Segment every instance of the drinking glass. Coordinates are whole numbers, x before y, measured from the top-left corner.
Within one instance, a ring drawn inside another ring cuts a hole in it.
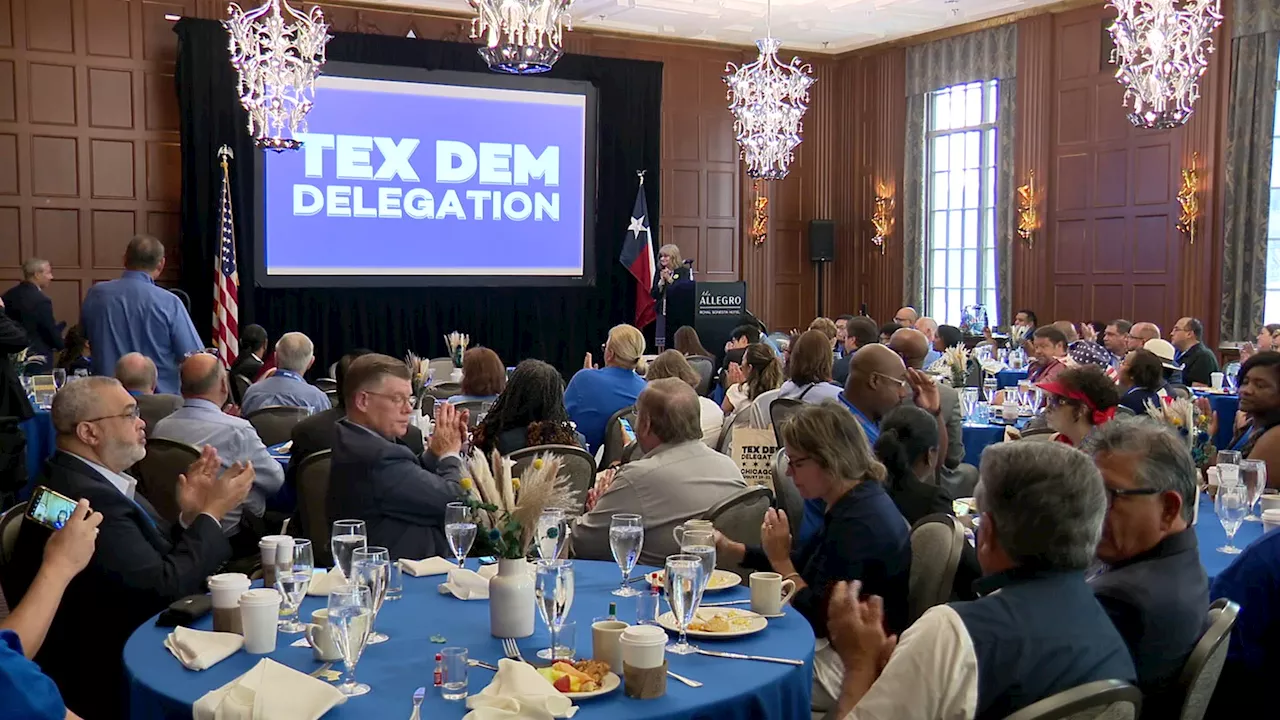
[[[548,627],[550,638],[550,649],[557,648],[557,636],[566,619],[574,598],[574,577],[573,560],[539,560],[536,567],[535,580],[535,598],[541,617]]]
[[[289,634],[306,632],[307,624],[298,621],[298,613],[300,605],[308,590],[314,571],[314,556],[311,541],[304,538],[293,538],[292,543],[292,551],[284,558],[277,557],[277,564],[275,572],[276,588],[281,595],[284,614],[278,625],[279,632]]]
[[[369,588],[362,585],[348,584],[337,587],[330,592],[327,606],[329,623],[332,630],[335,643],[343,660],[347,678],[336,688],[347,697],[363,695],[370,691],[370,686],[355,681],[356,666],[367,643],[374,613],[372,595]]]
[[[560,508],[545,508],[539,517],[535,527],[534,547],[539,557],[544,560],[553,560],[558,558],[564,545],[567,526],[567,514],[565,510]]]
[[[369,622],[369,631],[368,644],[378,644],[389,640],[388,636],[375,630],[376,617],[386,598],[390,565],[388,548],[372,546],[356,549],[353,553],[352,560],[353,582],[368,587],[371,593],[373,615]]]
[[[620,587],[611,593],[616,596],[629,597],[639,595],[640,591],[630,586],[630,573],[635,566],[643,546],[644,532],[642,516],[636,514],[616,514],[611,517],[609,536],[612,554],[622,573],[622,581]]]
[[[706,530],[685,531],[680,550],[680,554],[697,556],[701,559],[703,575],[695,603],[695,608],[700,604],[702,597],[714,574],[716,566],[716,549],[714,539],[714,531]]]
[[[385,601],[393,601],[401,599],[403,590],[403,572],[399,562],[393,562],[389,564],[387,591]]]
[[[470,506],[463,502],[450,502],[446,507],[445,531],[448,542],[460,568],[464,566],[465,559],[474,541],[477,531],[477,526],[471,510]]]
[[[687,642],[686,632],[695,615],[699,589],[702,585],[703,566],[701,557],[696,555],[677,554],[668,557],[665,564],[664,581],[667,601],[676,624],[679,630],[679,638],[677,643],[667,646],[666,651],[675,654],[682,655],[694,653],[696,649]]]
[[[450,701],[463,700],[468,696],[468,649],[463,647],[445,647],[440,652],[442,662],[441,695],[444,700]]]
[[[1257,522],[1262,519],[1256,513],[1256,506],[1267,486],[1266,464],[1263,460],[1254,460],[1242,460],[1239,465],[1241,479],[1247,491],[1247,514],[1244,520]]]
[[[965,387],[963,393],[963,410],[965,419],[972,419],[975,412],[979,396],[979,388]]]
[[[983,390],[984,400],[989,404],[991,403],[992,399],[998,388],[998,382],[996,376],[987,374],[983,380]]]
[[[61,389],[65,385],[67,377],[66,368],[55,368],[52,372],[54,382],[57,389]]]
[[[345,578],[351,579],[351,561],[354,550],[367,547],[367,532],[365,523],[361,520],[349,519],[334,521],[331,532],[331,550],[334,560],[335,566],[341,570]]]
[[[557,632],[557,638],[555,644],[556,657],[552,658],[551,648],[545,648],[537,651],[537,657],[547,660],[567,660],[572,662],[576,651],[576,623],[570,620],[563,623]]]
[[[1223,528],[1227,535],[1227,544],[1216,549],[1220,552],[1227,554],[1238,554],[1242,551],[1233,545],[1233,539],[1245,516],[1247,508],[1247,490],[1240,484],[1228,486],[1219,486],[1215,500],[1215,509]]]

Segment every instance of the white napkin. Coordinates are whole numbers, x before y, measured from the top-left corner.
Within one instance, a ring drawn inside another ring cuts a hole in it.
[[[458,569],[457,563],[437,556],[419,560],[402,559],[398,561],[403,572],[415,577],[421,577],[447,574],[453,570]]]
[[[462,720],[505,720],[510,719],[541,720],[547,718],[572,718],[578,709],[529,664],[501,658],[498,664],[498,671],[490,684],[478,693],[467,698],[466,703],[470,711]]]
[[[236,652],[243,646],[244,637],[236,633],[203,631],[178,626],[165,638],[164,645],[187,669],[199,671],[208,668]]]
[[[470,570],[455,568],[449,572],[446,582],[439,585],[439,591],[443,594],[452,594],[457,598],[463,600],[488,600],[489,594],[488,588],[489,578]]]
[[[246,673],[229,683],[202,696],[193,706],[194,720],[317,720],[335,706],[344,703],[346,698],[333,686],[269,659],[263,659]]]
[[[291,452],[292,444],[291,440],[284,443],[278,448],[278,452],[282,454],[286,454]]]
[[[310,596],[328,596],[333,588],[346,584],[346,579],[340,568],[336,566],[330,570],[315,569],[312,580],[306,593]]]

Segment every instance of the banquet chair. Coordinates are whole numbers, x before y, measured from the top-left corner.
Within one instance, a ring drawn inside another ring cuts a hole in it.
[[[468,427],[474,429],[479,423],[481,418],[487,413],[494,403],[491,401],[474,400],[459,403],[454,407],[459,410],[469,410]]]
[[[637,417],[636,407],[632,405],[620,409],[611,416],[605,425],[605,439],[603,445],[603,454],[598,467],[606,468],[623,458],[625,448],[632,442],[622,428],[620,420],[625,418],[634,430]]]
[[[336,393],[337,389],[336,380],[329,377],[319,378],[313,383],[316,387],[327,393],[333,392]]]
[[[761,542],[761,526],[767,509],[771,508],[773,501],[773,492],[761,485],[740,491],[707,510],[700,518],[712,522],[714,528],[733,540],[751,546],[759,546]],[[745,581],[749,580],[750,570],[736,564],[731,566],[725,565],[720,568],[736,573]]]
[[[432,358],[428,362],[428,368],[434,383],[442,383],[449,382],[451,375],[455,367],[452,359],[448,357]]]
[[[713,362],[708,358],[696,355],[685,356],[685,358],[691,366],[699,375],[699,380],[695,388],[698,395],[706,396],[710,393],[711,381],[715,372],[715,368]]]
[[[341,399],[337,390],[335,388],[330,390],[325,390],[326,397],[329,401],[330,407],[337,407],[341,405]]]
[[[7,571],[7,567],[12,559],[25,511],[28,503],[23,501],[0,514],[0,593],[7,600],[15,605],[21,589],[15,586],[15,574]]]
[[[909,609],[909,622],[913,622],[931,607],[946,603],[950,598],[965,539],[963,528],[955,518],[943,513],[935,513],[918,520],[910,532],[911,558],[908,599]]]
[[[804,407],[804,401],[792,398],[779,398],[772,401],[769,407],[770,417],[778,447],[782,447],[783,443],[780,429],[783,422],[788,419],[800,409]]]
[[[437,402],[442,402],[453,396],[461,393],[461,383],[445,382],[438,384],[432,385],[425,387],[425,393],[435,398]]]
[[[780,447],[774,454],[772,466],[773,470],[773,489],[775,496],[775,506],[782,510],[786,513],[793,538],[798,537],[804,514],[804,502],[793,480],[787,473],[789,461],[784,448]]]
[[[1131,720],[1138,717],[1141,706],[1142,694],[1138,688],[1126,682],[1112,679],[1091,682],[1058,693],[1029,705],[1006,717],[1005,720]]]
[[[421,412],[423,417],[434,419],[434,413],[437,400],[435,397],[427,393],[424,388],[417,401],[417,407]]]
[[[1209,627],[1192,650],[1181,675],[1180,684],[1185,694],[1179,720],[1200,720],[1204,717],[1222,671],[1227,654],[1230,636],[1240,608],[1238,604],[1225,598],[1220,598],[1211,605],[1208,614]]]
[[[237,373],[231,375],[231,388],[233,401],[238,405],[243,401],[244,394],[252,383],[250,379]]]
[[[585,450],[575,445],[564,445],[551,444],[526,447],[512,453],[507,457],[514,463],[512,469],[513,477],[522,477],[538,454],[549,454],[558,457],[562,462],[560,477],[568,479],[573,505],[568,509],[574,514],[581,514],[585,509],[588,491],[594,482],[597,468],[595,458]]]
[[[257,432],[264,445],[269,447],[289,440],[294,426],[310,415],[306,408],[276,405],[261,408],[249,414],[246,418]]]
[[[175,522],[180,512],[177,502],[176,491],[179,474],[185,473],[190,465],[200,458],[201,450],[189,444],[169,439],[152,437],[146,440],[146,455],[129,470],[137,480],[137,491],[149,500],[161,516],[171,522]]]
[[[315,565],[319,567],[329,567],[332,562],[330,543],[330,524],[327,514],[326,499],[329,485],[331,450],[325,449],[308,455],[299,461],[295,476],[297,485],[297,514],[302,536],[311,539]]]

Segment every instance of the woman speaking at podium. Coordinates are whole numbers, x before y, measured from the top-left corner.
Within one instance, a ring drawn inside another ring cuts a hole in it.
[[[657,301],[657,322],[655,330],[655,339],[659,353],[668,346],[668,321],[667,293],[673,286],[692,283],[692,269],[682,260],[678,246],[669,243],[660,247],[658,269],[652,289],[652,295]],[[692,324],[692,318],[682,318],[680,322],[670,323],[675,330],[682,324]]]

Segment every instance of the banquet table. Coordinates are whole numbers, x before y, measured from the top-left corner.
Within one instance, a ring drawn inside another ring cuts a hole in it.
[[[1214,503],[1207,493],[1200,493],[1198,520],[1196,526],[1196,532],[1202,564],[1210,581],[1227,568],[1238,555],[1231,555],[1220,552],[1216,549],[1224,546],[1227,540],[1225,532],[1214,511]],[[1243,549],[1263,535],[1262,522],[1241,522],[1233,541],[1235,547]]]
[[[789,606],[783,618],[771,619],[763,632],[737,639],[693,642],[711,649],[805,660],[801,666],[668,653],[669,670],[706,684],[697,690],[669,678],[665,696],[644,701],[627,698],[621,690],[580,702],[576,719],[689,718],[724,720],[809,717],[814,636],[808,622]],[[447,646],[466,646],[472,658],[495,664],[503,655],[500,640],[489,635],[489,603],[481,600],[464,601],[437,592],[443,576],[415,578],[405,574],[403,599],[384,604],[376,626],[391,637],[387,642],[367,647],[357,667],[356,677],[373,688],[369,694],[351,699],[327,713],[325,718],[396,718],[409,716],[413,691],[423,685],[428,691],[421,711],[424,718],[461,718],[467,711],[463,702],[445,702],[433,688],[434,653]],[[192,718],[192,704],[209,691],[219,688],[250,669],[261,658],[241,651],[201,673],[187,670],[161,644],[169,630],[147,622],[134,632],[123,651],[129,686],[129,716],[137,720]],[[577,624],[576,647],[580,658],[591,653],[590,621],[606,614],[610,602],[618,602],[618,619],[635,622],[636,602],[611,595],[621,577],[614,563],[579,560],[575,562],[575,598],[568,618]],[[280,635],[271,659],[309,674],[320,666],[309,649],[289,646],[302,635]],[[539,619],[534,636],[517,641],[526,659],[549,643],[545,627]],[[473,666],[469,674],[469,691],[476,694],[491,682],[493,672]],[[746,584],[707,595],[707,602],[749,598]],[[323,598],[307,597],[300,613],[305,618],[325,603]],[[196,629],[210,629],[211,615],[196,622]],[[444,645],[429,642],[433,634],[446,637]],[[636,568],[633,576],[653,568]]]
[[[1199,389],[1192,390],[1197,397],[1207,397],[1211,408],[1219,417],[1219,430],[1213,440],[1214,446],[1219,449],[1225,449],[1229,448],[1233,434],[1235,417],[1239,407],[1239,396],[1234,394],[1217,393]]]
[[[1013,370],[1008,369],[996,373],[997,385],[997,389],[1003,389],[1007,387],[1016,387],[1020,381],[1028,379],[1028,372],[1024,369]]]
[[[34,415],[20,424],[26,438],[26,460],[28,483],[19,494],[19,499],[25,499],[30,493],[36,479],[42,471],[44,462],[55,453],[55,434],[49,409],[36,409]]]

